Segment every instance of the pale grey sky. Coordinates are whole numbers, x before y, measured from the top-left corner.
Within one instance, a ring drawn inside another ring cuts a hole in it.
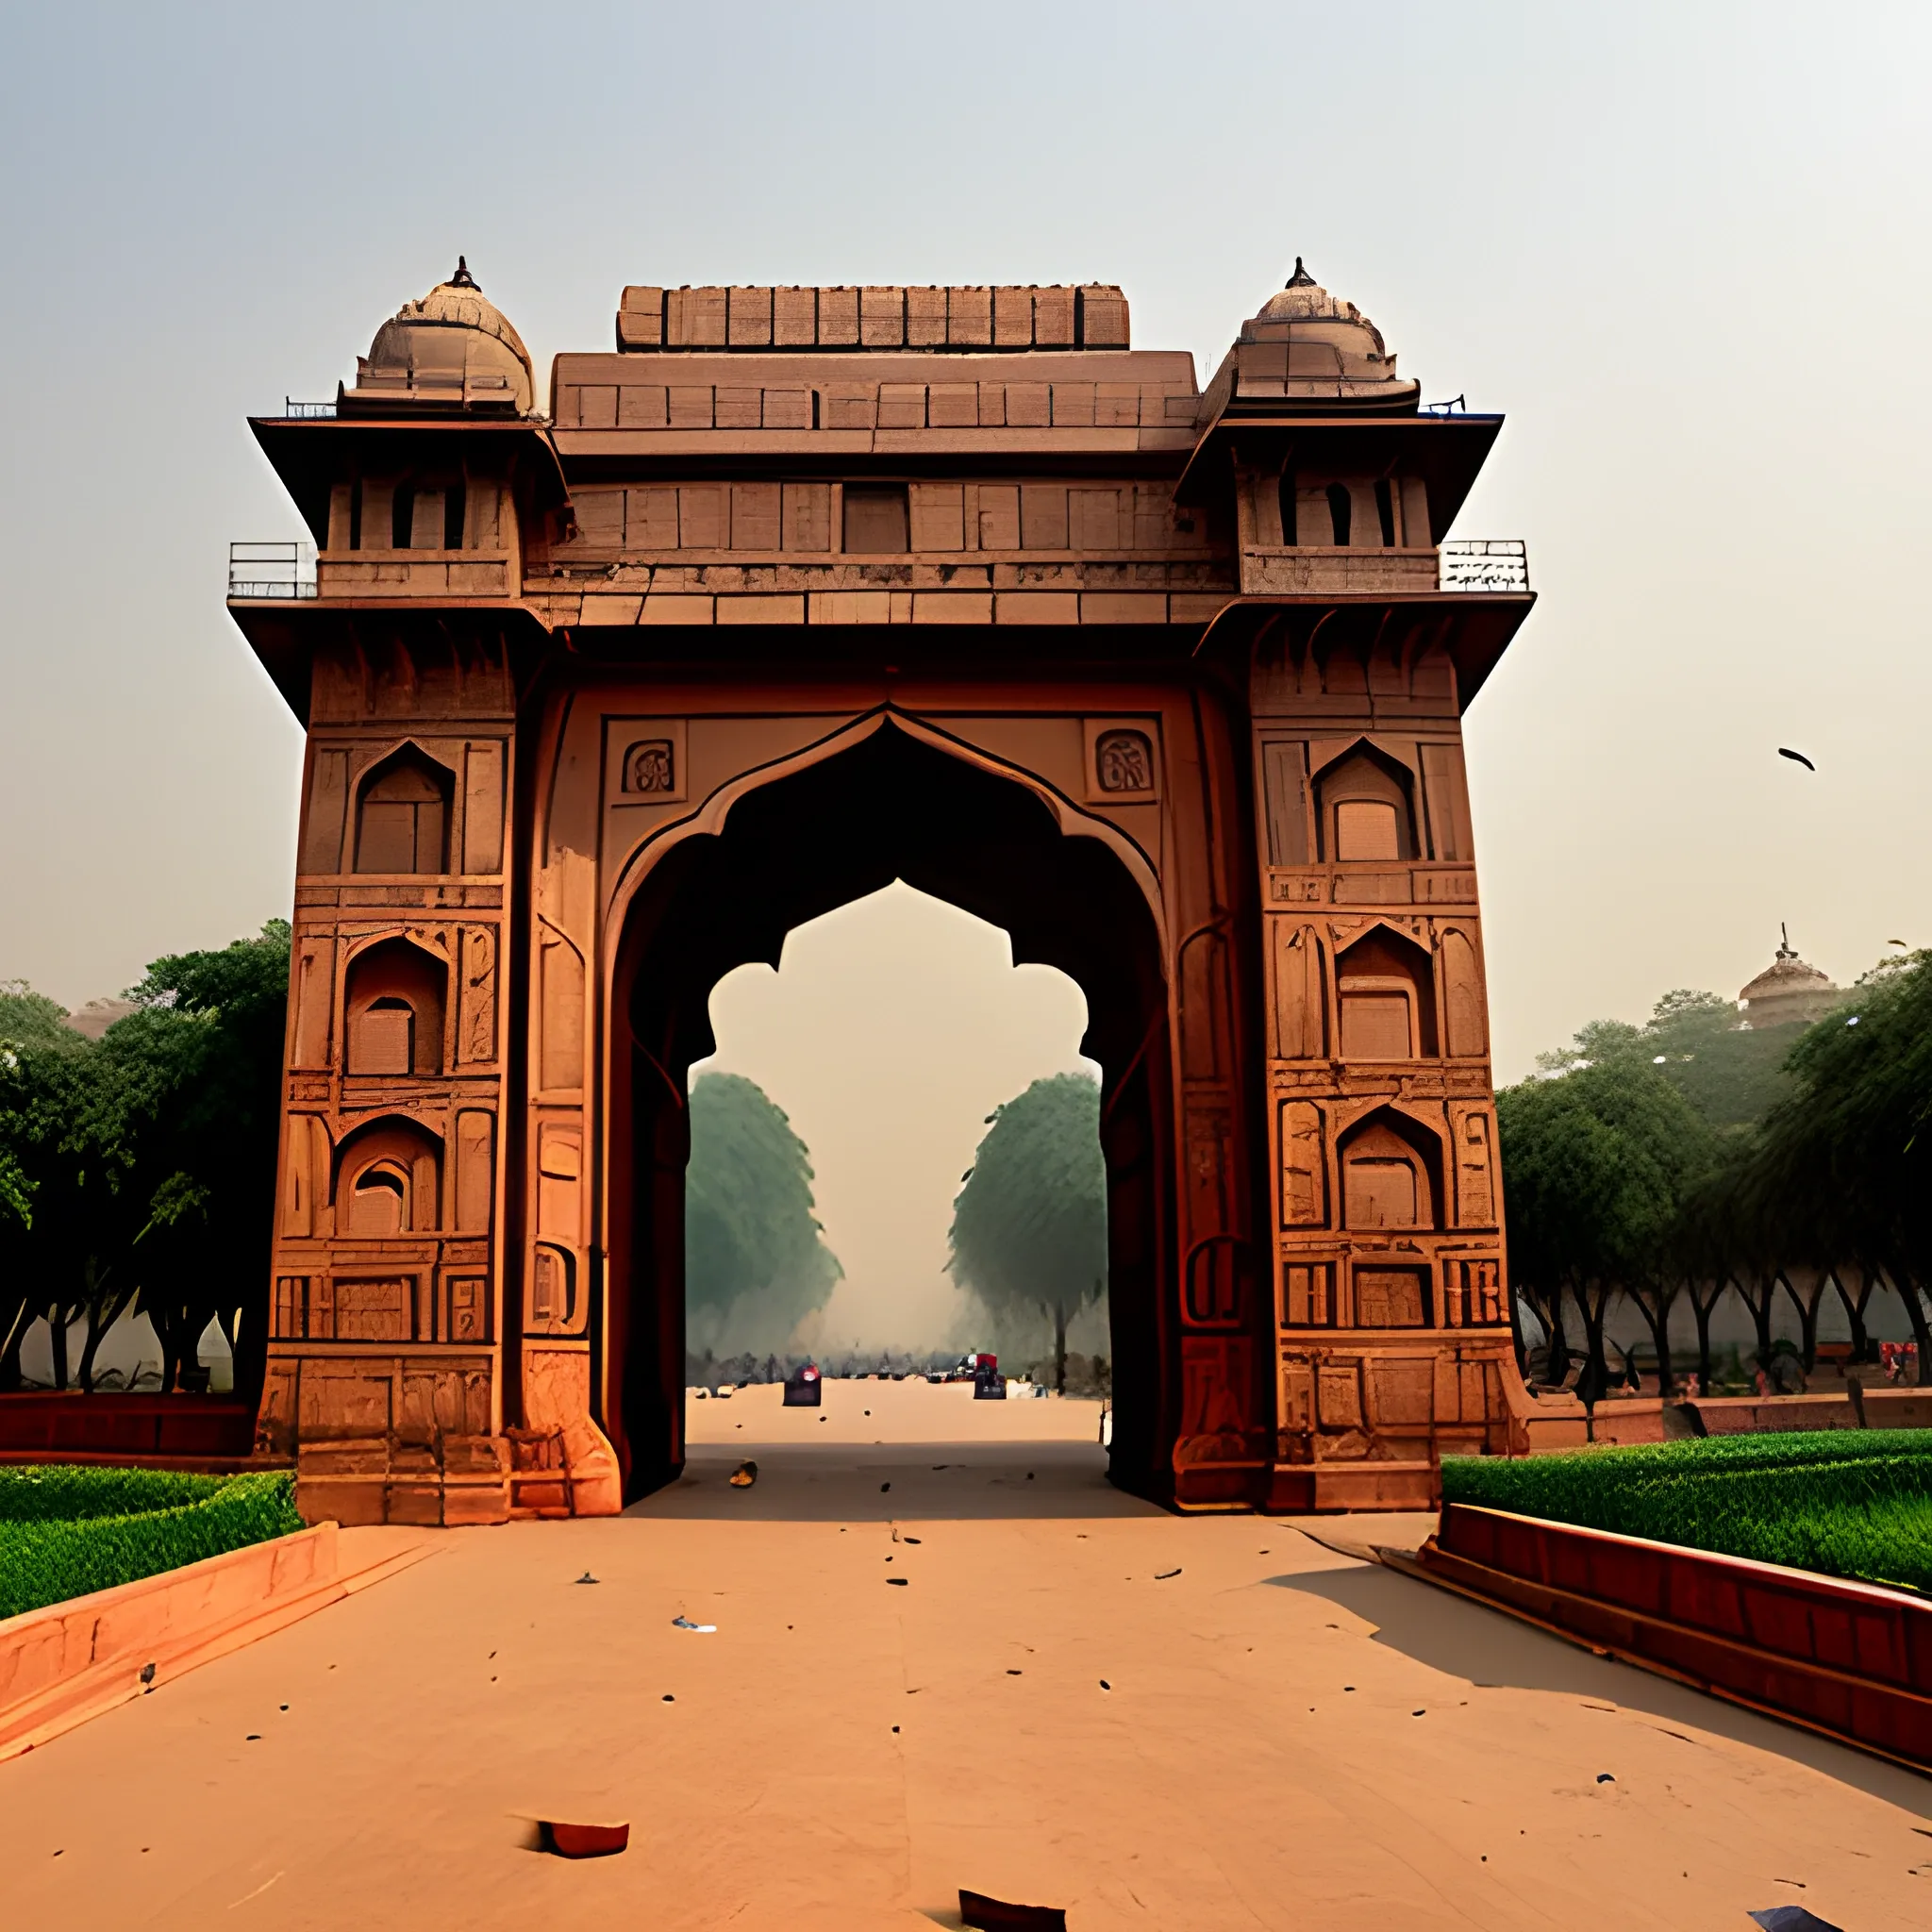
[[[0,345],[13,391],[0,460],[0,977],[23,974],[71,1005],[126,985],[156,953],[225,940],[289,908],[298,732],[222,611],[226,541],[295,531],[242,418],[333,389],[381,320],[466,256],[537,354],[606,345],[625,281],[1122,281],[1139,344],[1191,348],[1203,375],[1295,257],[1374,318],[1426,391],[1510,418],[1457,534],[1526,537],[1541,605],[1468,719],[1500,1077],[1596,1014],[1639,1017],[1671,986],[1733,991],[1768,959],[1782,918],[1807,958],[1848,980],[1895,937],[1928,942],[1925,553],[1932,143],[1924,98],[1932,14],[1901,6],[1134,6],[338,7],[8,6],[0,88]],[[1817,775],[1774,757],[1781,742],[1807,751]]]
[[[1077,1051],[1088,1021],[1085,998],[1068,975],[1041,963],[1013,966],[1007,934],[959,909],[898,884],[792,930],[776,971],[754,963],[728,974],[711,996],[717,1056],[693,1070],[694,1078],[713,1066],[758,1080],[811,1151],[818,1214],[845,1272],[811,1338],[820,1346],[990,1346],[944,1271],[952,1207],[992,1110],[1046,1074],[1096,1069]]]

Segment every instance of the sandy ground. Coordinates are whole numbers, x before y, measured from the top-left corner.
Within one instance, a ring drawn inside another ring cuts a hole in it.
[[[1795,1902],[1851,1932],[1932,1924],[1932,1782],[1590,1655],[1320,1542],[1280,1519],[1170,1516],[1113,1492],[1076,1404],[976,1404],[915,1385],[834,1384],[823,1424],[760,1397],[691,1405],[695,1444],[687,1479],[618,1520],[448,1532],[431,1560],[0,1768],[0,1920],[25,1927],[448,1927],[855,1928],[954,1925],[958,1887],[1067,1907],[1073,1928],[1750,1928],[1746,1909]],[[531,1817],[628,1818],[626,1855],[572,1863],[538,1852]],[[1307,1527],[1333,1542],[1420,1540],[1424,1519],[1322,1519]],[[761,1465],[750,1491],[724,1480],[741,1453]]]

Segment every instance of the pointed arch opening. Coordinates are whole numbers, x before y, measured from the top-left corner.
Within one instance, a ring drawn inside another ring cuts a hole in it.
[[[444,1018],[447,1003],[448,969],[445,960],[400,935],[366,948],[351,958],[345,977],[345,1073],[351,1076],[437,1077],[444,1069]]]
[[[1325,862],[1402,862],[1419,857],[1412,774],[1398,761],[1364,741],[1324,768],[1315,780],[1321,856]]]
[[[456,774],[412,744],[406,744],[373,767],[358,786],[353,869],[358,873],[413,875],[440,874],[448,870],[449,833]]]
[[[1341,1057],[1351,1061],[1393,1061],[1435,1058],[1440,1050],[1430,956],[1419,945],[1386,925],[1376,925],[1338,954],[1337,968]]]
[[[1174,1482],[1160,1445],[1173,1441],[1178,1400],[1158,1328],[1178,1301],[1172,1235],[1173,1132],[1167,991],[1158,922],[1141,880],[1108,841],[1063,829],[1069,808],[891,722],[801,768],[737,791],[722,814],[701,810],[696,830],[647,857],[617,934],[611,1000],[607,1305],[597,1407],[625,1468],[626,1494],[639,1495],[671,1478],[682,1465],[685,1341],[684,1228],[689,1068],[713,1052],[709,992],[729,970],[758,960],[777,968],[790,929],[899,880],[1008,931],[1015,964],[1036,960],[1063,970],[1086,993],[1090,1024],[1080,1051],[1102,1067],[1101,1141],[1108,1171],[1109,1296],[1115,1417],[1111,1466],[1122,1485],[1157,1492]]]
[[[441,1142],[418,1123],[402,1117],[385,1117],[363,1126],[343,1140],[336,1154],[334,1191],[339,1229],[348,1234],[377,1239],[437,1230],[441,1225]]]

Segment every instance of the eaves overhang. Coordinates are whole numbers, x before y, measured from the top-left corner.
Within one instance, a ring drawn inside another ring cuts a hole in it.
[[[250,417],[250,429],[320,545],[326,542],[328,490],[344,472],[355,472],[395,458],[397,451],[433,444],[439,457],[477,461],[522,459],[534,482],[535,508],[540,511],[559,508],[569,501],[568,487],[549,426],[538,422],[469,419],[456,416],[400,414],[391,417]]]
[[[1200,436],[1174,489],[1176,504],[1194,506],[1230,490],[1235,463],[1274,471],[1288,466],[1310,471],[1374,476],[1400,474],[1422,476],[1427,488],[1432,525],[1438,537],[1447,530],[1464,502],[1505,422],[1501,414],[1417,414],[1381,417],[1301,415],[1227,410],[1216,418]]]
[[[1244,669],[1248,652],[1268,626],[1278,625],[1309,642],[1335,624],[1359,639],[1394,628],[1433,629],[1456,666],[1458,713],[1468,708],[1536,604],[1536,592],[1477,592],[1455,591],[1395,598],[1371,593],[1233,596],[1205,626],[1192,650],[1195,658],[1236,658]]]

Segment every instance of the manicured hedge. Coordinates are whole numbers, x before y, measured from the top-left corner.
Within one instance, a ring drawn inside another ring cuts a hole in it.
[[[1932,1431],[1844,1431],[1739,1436],[1521,1458],[1460,1457],[1444,1459],[1443,1498],[1862,1580],[1932,1591]]]
[[[159,1573],[302,1528],[293,1505],[293,1481],[287,1472],[216,1477],[157,1471],[34,1465],[0,1468],[0,1619]]]

